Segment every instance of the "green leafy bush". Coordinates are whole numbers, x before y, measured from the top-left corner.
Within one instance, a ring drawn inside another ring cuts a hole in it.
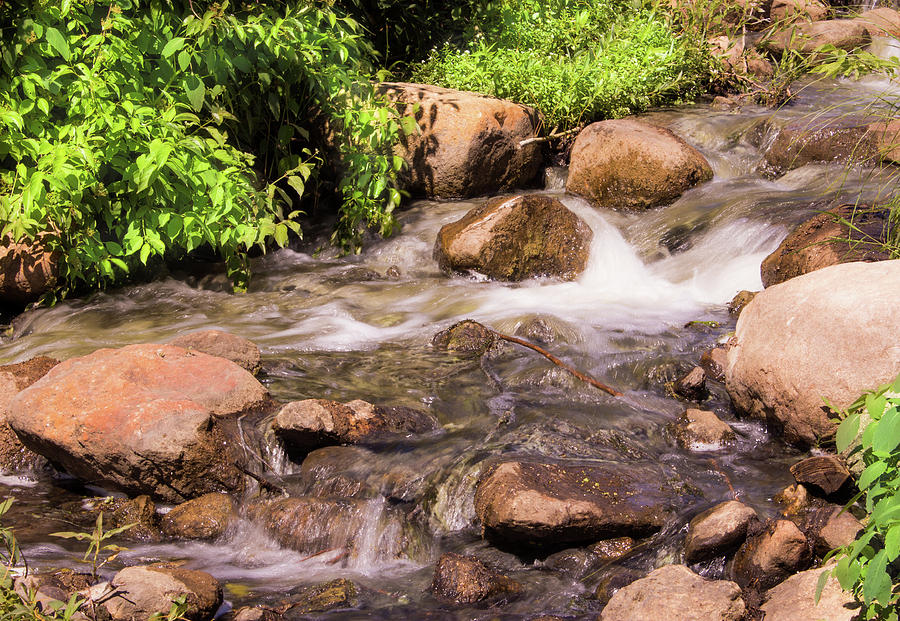
[[[860,492],[851,505],[863,498],[868,517],[865,528],[854,542],[831,553],[839,559],[834,574],[844,589],[852,592],[864,604],[864,618],[896,621],[898,617],[897,605],[900,600],[900,584],[897,580],[898,572],[895,564],[900,554],[900,375],[893,382],[861,397],[848,408],[837,432],[836,441],[838,452],[846,451],[864,467],[856,482]],[[820,592],[826,576],[827,572],[820,581]]]
[[[362,225],[387,233],[393,228],[392,210],[401,200],[394,181],[402,162],[389,153],[399,131],[392,108],[376,100],[368,76],[370,51],[355,22],[311,1],[279,10],[259,4],[231,12],[226,4],[210,3],[205,13],[196,13],[201,4],[135,0],[69,0],[0,6],[0,236],[39,238],[60,254],[64,286],[100,287],[157,258],[174,258],[206,245],[221,255],[237,285],[245,287],[249,274],[247,254],[251,248],[286,243],[289,230],[299,234],[298,206],[313,176],[337,159],[340,218],[335,240],[352,247]]]
[[[657,105],[675,102],[700,93],[712,62],[704,43],[676,35],[668,23],[652,10],[623,1],[557,0],[551,3],[532,0],[503,0],[491,3],[481,20],[472,26],[466,45],[447,45],[435,51],[427,61],[412,72],[415,80],[460,89],[476,91],[534,106],[542,112],[551,126],[569,128],[598,119],[623,116]]]

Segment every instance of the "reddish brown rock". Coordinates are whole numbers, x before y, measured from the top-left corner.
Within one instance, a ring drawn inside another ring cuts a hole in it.
[[[401,183],[414,196],[436,198],[470,197],[501,192],[524,187],[535,178],[541,162],[541,145],[534,143],[519,146],[521,141],[535,137],[539,123],[537,114],[531,108],[473,93],[420,84],[398,83],[382,83],[377,89],[397,105],[401,112],[416,119],[420,131],[402,136],[399,152],[408,166],[401,174]]]
[[[157,613],[164,618],[170,611],[173,601],[180,597],[185,597],[186,609],[182,616],[189,621],[206,621],[212,618],[222,602],[222,591],[217,581],[206,572],[150,566],[134,566],[125,568],[116,574],[110,584],[116,589],[115,595],[107,599],[102,605],[114,621],[135,621],[139,619],[147,619]]]
[[[737,501],[726,501],[699,514],[690,522],[684,546],[686,563],[694,563],[730,553],[736,549],[743,543],[749,528],[759,519],[754,509]]]
[[[709,378],[719,382],[724,382],[725,376],[725,368],[727,365],[727,349],[723,347],[716,347],[703,353],[700,360],[700,365],[704,370]]]
[[[832,550],[849,545],[855,540],[864,526],[857,518],[840,506],[832,507],[831,513],[822,528],[817,531],[813,540],[816,552],[823,556]]]
[[[812,558],[812,552],[807,539],[793,522],[786,520],[779,520],[770,523],[760,532],[749,537],[738,551],[733,560],[731,571],[735,581],[743,587],[750,587],[761,590],[770,588],[781,582],[794,573],[807,567]]]
[[[143,493],[175,503],[213,491],[242,491],[245,482],[241,467],[247,459],[239,438],[236,417],[267,403],[267,390],[247,372],[228,360],[167,345],[144,344],[115,349],[105,349],[61,363],[35,384],[18,394],[9,406],[9,423],[26,446],[83,480],[138,495]]]
[[[582,273],[586,267],[593,233],[587,224],[554,198],[538,195],[521,195],[510,198],[495,198],[470,211],[460,220],[443,226],[438,235],[434,250],[434,258],[444,272],[461,271],[476,271],[494,279],[516,281],[534,277],[547,276],[570,281]]]
[[[857,261],[880,261],[889,259],[890,255],[878,244],[878,240],[885,240],[889,214],[885,209],[856,208],[851,205],[844,205],[823,213],[819,213],[797,227],[788,235],[779,247],[762,262],[760,270],[763,284],[767,287],[828,266]]]
[[[230,495],[219,493],[210,493],[176,506],[163,516],[160,522],[162,530],[167,536],[184,539],[214,539],[223,535],[231,522],[237,518],[236,504]]]
[[[706,580],[683,565],[667,565],[652,572],[646,577],[638,580],[618,590],[602,611],[601,621],[658,621],[662,619],[669,621],[738,621],[744,618],[746,606],[741,596],[741,590],[735,582]]]
[[[779,130],[774,140],[765,152],[766,163],[771,170],[780,173],[812,163],[826,162],[871,161],[878,151],[878,143],[870,131],[869,124],[863,121],[850,118],[793,122],[786,125]]]
[[[242,337],[218,330],[207,330],[179,336],[168,344],[175,346],[216,356],[232,361],[251,373],[256,374],[260,368],[261,355],[258,347],[253,343]]]
[[[42,241],[36,240],[13,242],[8,236],[0,239],[0,302],[16,304],[25,304],[35,301],[55,286],[59,275],[59,253],[50,251]]]
[[[9,404],[17,394],[41,378],[60,361],[48,357],[38,356],[22,363],[0,366],[0,472],[15,472],[25,470],[36,470],[46,466],[46,460],[38,454],[26,449],[7,422]]]
[[[713,177],[712,170],[705,158],[693,147],[669,130],[632,119],[623,119],[598,122],[590,125],[579,134],[572,149],[570,169],[566,188],[568,192],[584,197],[597,207],[630,211],[637,211],[673,202],[687,190]]]
[[[765,593],[764,600],[761,609],[764,615],[764,621],[853,621],[858,619],[859,607],[852,594],[843,590],[834,576],[828,578],[819,598],[816,594],[820,576],[825,571],[832,571],[834,567],[833,563],[825,567],[812,569],[796,574]]]
[[[791,466],[790,470],[795,480],[799,483],[810,486],[827,496],[838,492],[850,478],[850,472],[841,459],[834,455],[821,455],[807,458]]]
[[[482,475],[475,492],[475,508],[486,538],[497,544],[522,548],[557,549],[623,536],[642,537],[659,530],[679,497],[662,472],[649,466],[625,464],[577,464],[505,461],[488,468]]]
[[[524,590],[519,583],[501,574],[488,568],[476,557],[449,553],[442,555],[437,563],[431,587],[432,592],[438,600],[454,604],[474,604],[479,602],[501,598],[509,599],[517,596]]]
[[[702,367],[694,367],[689,373],[675,381],[673,385],[673,392],[678,396],[688,400],[699,402],[703,401],[710,395],[706,383],[706,374]]]

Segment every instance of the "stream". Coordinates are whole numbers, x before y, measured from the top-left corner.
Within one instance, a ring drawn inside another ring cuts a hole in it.
[[[362,447],[335,447],[315,467],[302,470],[273,446],[265,458],[283,486],[293,494],[348,495],[364,499],[354,534],[333,533],[334,549],[315,556],[283,548],[251,521],[242,521],[218,542],[122,543],[131,548],[103,570],[109,576],[124,565],[171,559],[210,573],[223,584],[229,606],[280,602],[300,587],[348,577],[361,588],[361,608],[301,617],[339,619],[525,619],[544,612],[579,618],[601,608],[591,595],[603,572],[585,577],[543,559],[523,559],[483,542],[474,514],[473,495],[482,460],[493,455],[541,455],[554,458],[639,458],[664,463],[687,476],[704,501],[676,519],[651,545],[616,566],[643,571],[679,555],[683,526],[699,511],[736,495],[764,516],[774,516],[773,496],[793,481],[787,467],[805,455],[771,436],[761,423],[736,419],[723,386],[711,381],[711,398],[702,405],[736,428],[738,443],[727,451],[690,453],[678,448],[664,430],[690,405],[671,396],[665,386],[696,366],[701,354],[727,338],[736,324],[726,305],[739,290],[761,290],[759,265],[797,224],[838,201],[875,200],[886,195],[877,171],[845,169],[841,164],[804,166],[774,180],[761,172],[762,151],[777,126],[791,121],[854,114],[897,87],[882,77],[826,83],[805,88],[792,105],[776,110],[748,105],[736,113],[701,104],[643,115],[681,135],[706,156],[716,175],[669,206],[637,214],[602,212],[563,192],[565,169],[547,169],[543,193],[555,196],[590,225],[594,235],[587,271],[573,283],[536,280],[511,284],[440,272],[431,254],[438,229],[485,201],[415,202],[398,216],[403,230],[391,239],[371,241],[360,256],[342,257],[309,243],[255,259],[251,290],[243,296],[225,293],[218,278],[176,277],[104,292],[28,312],[14,320],[12,336],[0,338],[0,363],[7,364],[43,355],[64,359],[130,343],[164,342],[189,331],[219,328],[256,342],[263,354],[261,380],[279,402],[321,397],[345,402],[354,399],[429,410],[443,426],[437,433]],[[3,523],[14,527],[32,566],[78,567],[83,544],[48,536],[58,530],[89,530],[73,510],[85,493],[73,480],[3,475],[0,496],[18,499]],[[525,585],[525,595],[493,611],[446,607],[428,593],[436,559],[444,552],[472,553]],[[496,330],[528,339],[625,394],[617,400],[571,377],[531,351],[506,344],[481,362],[433,350],[432,335],[463,319],[474,319]],[[343,536],[356,538],[352,554],[339,553]],[[725,568],[711,564],[701,568],[703,574],[720,578]],[[885,42],[881,54],[898,53]]]

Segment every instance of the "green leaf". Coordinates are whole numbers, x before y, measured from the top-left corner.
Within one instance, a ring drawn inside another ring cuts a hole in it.
[[[900,413],[895,409],[891,409],[880,418],[879,425],[879,433],[873,438],[872,449],[876,454],[880,454],[889,455],[900,443]],[[881,407],[883,412],[884,402],[882,402]]]
[[[164,58],[168,58],[183,48],[185,44],[186,40],[181,37],[177,37],[168,41],[161,52],[161,56]]]
[[[887,562],[885,553],[882,549],[868,564],[865,578],[863,584],[863,592],[864,600],[868,604],[875,600],[883,604],[887,604],[890,600],[892,581],[886,570]]]
[[[305,190],[305,185],[303,179],[298,176],[292,175],[287,177],[286,181],[295,191],[299,195],[297,196],[303,197]]]
[[[146,265],[149,257],[152,251],[152,247],[146,242],[141,247],[139,259],[140,259],[141,263]]]
[[[206,89],[204,84],[200,79],[193,75],[190,75],[186,77],[184,84],[186,94],[195,112],[199,112],[202,108],[205,97]]]
[[[857,483],[859,490],[865,490],[885,472],[888,466],[887,462],[881,461],[876,461],[868,466],[861,474]]]
[[[69,61],[71,54],[69,46],[64,36],[55,27],[47,27],[45,35],[48,43],[67,61]]]
[[[844,419],[839,426],[836,435],[836,447],[839,452],[844,452],[851,445],[858,435],[860,426],[860,414],[856,413]]]
[[[896,524],[890,527],[885,537],[884,548],[888,561],[891,562],[895,560],[900,554],[900,524]]]

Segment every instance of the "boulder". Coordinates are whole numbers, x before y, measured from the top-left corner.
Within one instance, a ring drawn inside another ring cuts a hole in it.
[[[873,122],[868,125],[868,138],[871,144],[873,144],[871,158],[874,161],[882,163],[900,164],[900,119]]]
[[[788,49],[796,51],[802,54],[811,54],[823,45],[832,45],[838,49],[850,51],[868,45],[871,41],[871,37],[865,27],[855,20],[847,19],[828,20],[811,22],[801,21],[782,30],[777,31],[769,37],[762,40],[761,45],[767,50],[776,54],[782,54]]]
[[[9,237],[3,237],[0,241],[0,304],[4,303],[18,305],[27,304],[35,301],[55,286],[59,275],[59,253],[49,250],[42,240],[24,240],[16,243]]]
[[[520,594],[524,590],[519,583],[487,567],[475,557],[449,553],[440,556],[435,569],[431,590],[437,600],[453,604],[471,604],[499,598],[510,599]]]
[[[889,210],[883,209],[856,208],[852,205],[843,205],[825,212],[817,214],[794,229],[784,240],[779,247],[762,262],[760,269],[763,285],[767,287],[824,267],[856,261],[882,261],[890,258],[890,254],[877,244],[877,240],[884,240],[888,229]]]
[[[739,586],[733,582],[721,580],[708,580],[696,574],[684,565],[668,565],[653,571],[646,577],[638,580],[618,590],[611,598],[602,612],[601,621],[657,621],[662,618],[668,621],[692,621],[700,619],[707,621],[738,621],[743,618],[746,610]]]
[[[272,430],[290,451],[300,453],[335,444],[358,444],[391,436],[430,432],[440,428],[437,420],[429,413],[411,408],[394,406],[378,406],[358,399],[344,404],[322,399],[308,399],[289,403],[282,407],[272,423]]]
[[[886,7],[881,7],[864,12],[854,20],[866,29],[870,37],[885,36],[900,38],[900,12],[892,8]]]
[[[690,372],[676,380],[671,387],[676,396],[692,401],[701,402],[710,396],[706,383],[707,376],[703,368],[698,366],[693,368]]]
[[[732,552],[742,544],[750,526],[757,522],[759,518],[755,510],[744,504],[734,500],[721,503],[699,514],[690,522],[684,546],[686,563],[694,563],[706,560]]]
[[[39,455],[25,448],[8,423],[8,406],[17,394],[38,380],[60,362],[56,359],[40,356],[21,363],[0,366],[0,472],[15,472],[23,470],[37,470],[46,466],[46,460]]]
[[[221,357],[231,361],[253,374],[257,374],[260,369],[261,354],[259,348],[252,342],[242,337],[218,330],[206,330],[182,335],[173,340],[168,344],[190,350],[198,351],[209,355]]]
[[[443,226],[438,234],[433,254],[441,269],[446,272],[476,271],[497,280],[517,281],[542,276],[571,280],[581,274],[587,265],[593,233],[588,225],[556,199],[540,195],[521,195],[510,198],[494,198],[468,212],[462,219]]]
[[[475,494],[475,511],[482,525],[484,536],[493,543],[517,548],[560,549],[573,544],[587,544],[601,540],[624,536],[643,537],[659,530],[679,499],[677,491],[663,471],[649,465],[613,463],[579,463],[522,461],[504,461],[487,468],[478,482]]]
[[[840,506],[835,506],[832,510],[825,523],[815,534],[813,540],[816,553],[823,556],[832,550],[848,545],[854,541],[864,526],[858,519]]]
[[[179,502],[214,491],[242,491],[245,484],[242,466],[247,460],[237,427],[237,416],[263,406],[267,401],[267,390],[246,371],[228,360],[167,345],[140,344],[117,349],[105,349],[60,363],[40,380],[17,395],[9,406],[9,423],[25,445],[81,479],[135,495],[146,494],[170,502]]]
[[[803,571],[789,578],[765,593],[764,602],[761,607],[764,621],[851,621],[858,618],[859,608],[852,594],[842,590],[836,578],[828,577],[820,598],[816,603],[816,589],[822,572],[834,569],[834,563],[825,567]]]
[[[719,382],[723,382],[725,377],[725,368],[727,365],[727,349],[724,347],[716,347],[703,353],[700,359],[700,365],[704,370],[709,378]]]
[[[214,539],[223,535],[231,522],[237,518],[237,506],[232,497],[226,494],[213,492],[178,505],[165,514],[160,521],[161,529],[167,536],[182,539]]]
[[[687,190],[713,177],[712,169],[700,152],[669,130],[634,119],[604,121],[591,124],[579,134],[572,149],[569,174],[566,187],[568,192],[584,197],[597,207],[630,211],[639,211],[673,202]]]
[[[808,540],[794,523],[788,520],[779,520],[769,523],[759,532],[749,537],[735,555],[731,567],[731,573],[735,581],[742,586],[762,590],[770,588],[783,581],[790,575],[807,567],[812,558],[812,553]]]
[[[850,471],[840,458],[834,455],[820,455],[807,458],[791,466],[790,471],[797,482],[811,487],[827,497],[841,490],[850,478]]]
[[[772,22],[784,21],[791,18],[798,18],[811,22],[824,20],[828,17],[829,7],[819,0],[773,0],[770,11],[770,15]]]
[[[791,443],[810,445],[828,441],[836,431],[836,422],[828,416],[821,398],[827,397],[835,407],[845,408],[864,392],[894,379],[900,366],[900,350],[895,337],[900,331],[900,306],[896,292],[900,291],[900,260],[873,263],[850,263],[821,269],[764,290],[745,309],[738,320],[734,345],[728,352],[726,387],[737,412],[768,421]]]
[[[15,593],[21,598],[23,602],[35,604],[38,611],[45,613],[50,618],[56,618],[51,612],[61,604],[67,603],[74,594],[80,599],[79,592],[90,587],[92,580],[90,575],[76,573],[69,569],[64,569],[45,573],[29,573],[24,576],[15,578],[13,585]],[[92,618],[79,611],[75,611],[70,621],[88,621]],[[33,619],[43,619],[44,617],[34,614]]]
[[[206,621],[212,618],[222,602],[223,594],[218,582],[210,575],[204,572],[184,569],[152,566],[135,566],[125,568],[116,574],[111,583],[116,590],[114,595],[105,601],[102,605],[114,621],[134,621],[138,619],[147,619],[157,613],[166,618],[174,601],[181,597],[185,598],[186,609],[182,617],[191,621]]]
[[[720,450],[735,443],[735,434],[731,426],[721,420],[712,412],[692,408],[685,411],[677,421],[670,426],[670,431],[674,436],[678,445],[684,449],[697,452]]]
[[[533,109],[510,102],[481,95],[428,85],[404,83],[383,83],[378,86],[379,92],[396,104],[402,114],[414,117],[418,126],[418,132],[402,134],[398,152],[407,164],[401,175],[401,183],[414,197],[443,198],[470,197],[507,191],[526,186],[536,177],[542,160],[540,144],[532,143],[520,147],[521,141],[535,137],[540,126],[538,116]]]
[[[878,154],[878,143],[866,122],[848,117],[846,118],[791,122],[780,128],[772,143],[765,151],[764,156],[768,168],[774,172],[780,173],[813,163],[828,162],[869,161]]]
[[[292,618],[297,614],[309,614],[319,612],[324,612],[334,609],[353,608],[359,606],[359,589],[352,581],[342,578],[303,588],[289,596],[290,603],[286,612]]]
[[[742,290],[735,295],[733,299],[729,302],[728,307],[729,314],[733,316],[739,316],[743,310],[753,299],[756,295],[758,293],[745,290]]]
[[[392,501],[413,502],[421,497],[423,491],[425,472],[399,460],[380,458],[372,451],[360,446],[331,446],[313,450],[303,460],[299,475],[303,495],[363,498],[376,498],[382,496]]]
[[[457,353],[481,355],[488,351],[496,342],[497,338],[494,332],[478,322],[470,320],[463,320],[436,334],[432,340],[432,345],[435,349]]]

